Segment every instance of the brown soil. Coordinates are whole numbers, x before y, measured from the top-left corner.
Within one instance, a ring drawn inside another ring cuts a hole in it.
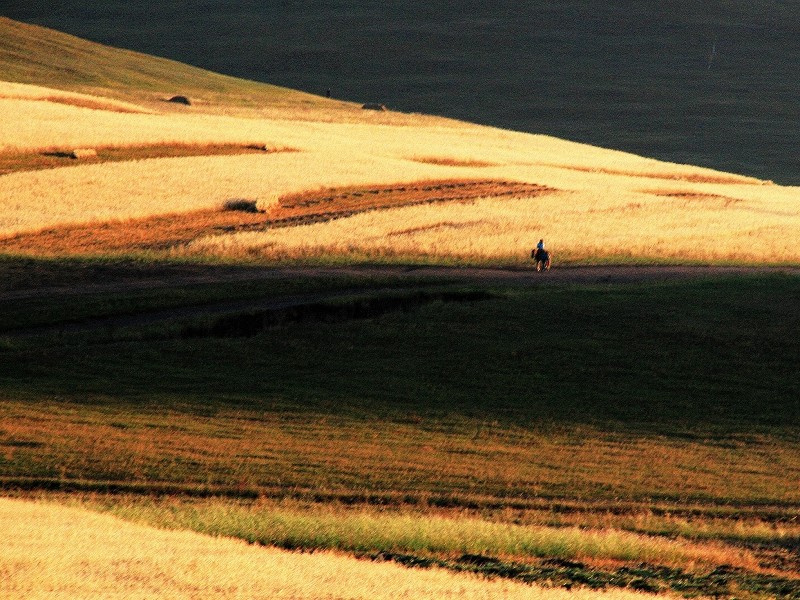
[[[281,198],[278,207],[269,214],[274,220],[292,224],[296,221],[305,223],[344,217],[369,210],[377,210],[395,207],[453,201],[467,201],[485,197],[531,197],[554,191],[546,186],[516,182],[489,180],[442,180],[403,184],[340,188],[302,193]]]
[[[162,251],[208,235],[294,226],[327,221],[350,216],[363,212],[403,206],[454,201],[468,201],[483,197],[502,197],[537,196],[554,190],[539,185],[493,180],[445,180],[412,184],[339,188],[286,196],[280,199],[278,205],[266,212],[247,210],[253,203],[238,201],[244,210],[211,209],[137,219],[65,226],[0,238],[0,252],[45,255],[116,253],[143,251]],[[238,202],[228,201],[230,207]]]

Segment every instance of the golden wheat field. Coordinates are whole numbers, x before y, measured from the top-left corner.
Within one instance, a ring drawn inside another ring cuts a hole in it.
[[[169,249],[170,254],[311,258],[341,254],[362,257],[456,258],[471,261],[521,261],[536,238],[544,237],[561,260],[578,261],[602,257],[623,259],[720,261],[735,260],[775,263],[800,263],[796,232],[800,229],[800,189],[697,167],[677,165],[552,138],[412,115],[397,119],[366,111],[361,122],[354,122],[352,110],[340,122],[307,120],[304,111],[278,118],[231,116],[226,108],[205,106],[203,112],[148,105],[0,82],[0,155],[15,155],[21,166],[0,177],[0,236],[69,224],[103,222],[219,208],[230,199],[247,199],[266,212],[287,194],[349,186],[389,185],[426,181],[478,180],[523,182],[548,187],[548,195],[491,197],[390,208],[312,224],[215,235],[204,232]],[[67,160],[63,169],[25,170],[25,158],[44,153],[66,153],[78,148],[136,148],[161,144],[205,146],[215,144],[255,145],[292,152],[157,158],[116,162]]]
[[[186,531],[166,531],[124,522],[113,517],[50,503],[0,498],[0,529],[5,534],[0,550],[0,595],[10,600],[109,598],[143,599],[174,598],[195,599],[233,598],[308,599],[436,599],[457,598],[465,600],[491,598],[559,600],[600,598],[610,600],[644,598],[649,596],[622,591],[606,592],[548,589],[502,580],[491,580],[434,569],[409,569],[390,563],[377,563],[326,552],[302,554],[249,545],[239,540],[213,538]]]

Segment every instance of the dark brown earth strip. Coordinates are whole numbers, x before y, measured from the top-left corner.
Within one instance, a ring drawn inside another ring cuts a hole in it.
[[[204,156],[225,156],[245,154],[260,154],[278,152],[297,151],[292,149],[259,144],[155,144],[129,147],[81,147],[96,151],[96,156],[88,156],[77,159],[73,154],[77,148],[57,148],[36,152],[0,153],[0,176],[12,173],[51,169],[109,162],[117,162],[161,158],[170,158]]]
[[[490,180],[443,180],[401,185],[401,184],[360,187],[334,188],[324,191],[307,192],[282,197],[279,202],[281,211],[287,216],[320,212],[315,207],[325,208],[325,213],[334,212],[358,211],[366,206],[371,209],[450,200],[467,200],[485,197],[494,197],[514,195],[537,195],[554,190],[540,185],[517,182]]]
[[[171,247],[186,243],[201,236],[235,229],[247,224],[264,223],[264,214],[216,209],[209,209],[187,213],[162,215],[154,217],[49,228],[36,232],[18,234],[0,239],[0,252],[16,253],[39,256],[108,254],[153,250],[165,250]]]

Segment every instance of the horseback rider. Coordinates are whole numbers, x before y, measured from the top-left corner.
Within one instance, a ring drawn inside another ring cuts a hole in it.
[[[542,253],[545,252],[545,247],[543,239],[540,239],[536,246],[536,249],[534,257],[535,260],[538,260]]]

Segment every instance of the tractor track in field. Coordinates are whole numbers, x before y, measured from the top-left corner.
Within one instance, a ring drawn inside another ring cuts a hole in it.
[[[133,313],[106,315],[53,324],[0,329],[0,335],[14,337],[56,333],[60,334],[105,329],[150,325],[176,320],[250,313],[284,314],[329,303],[350,299],[363,302],[383,298],[423,293],[437,286],[463,286],[489,288],[496,286],[633,285],[643,283],[663,283],[754,274],[800,274],[800,268],[792,267],[656,266],[579,266],[555,267],[550,272],[538,273],[532,268],[507,268],[367,265],[344,267],[285,267],[178,265],[149,277],[144,273],[138,273],[136,278],[62,286],[0,291],[0,315],[4,304],[46,299],[66,301],[110,295],[212,284],[240,284],[294,278],[343,279],[350,283],[343,289],[302,294],[287,294],[273,297],[186,305],[160,309],[148,309]],[[425,299],[441,299],[434,293]]]

